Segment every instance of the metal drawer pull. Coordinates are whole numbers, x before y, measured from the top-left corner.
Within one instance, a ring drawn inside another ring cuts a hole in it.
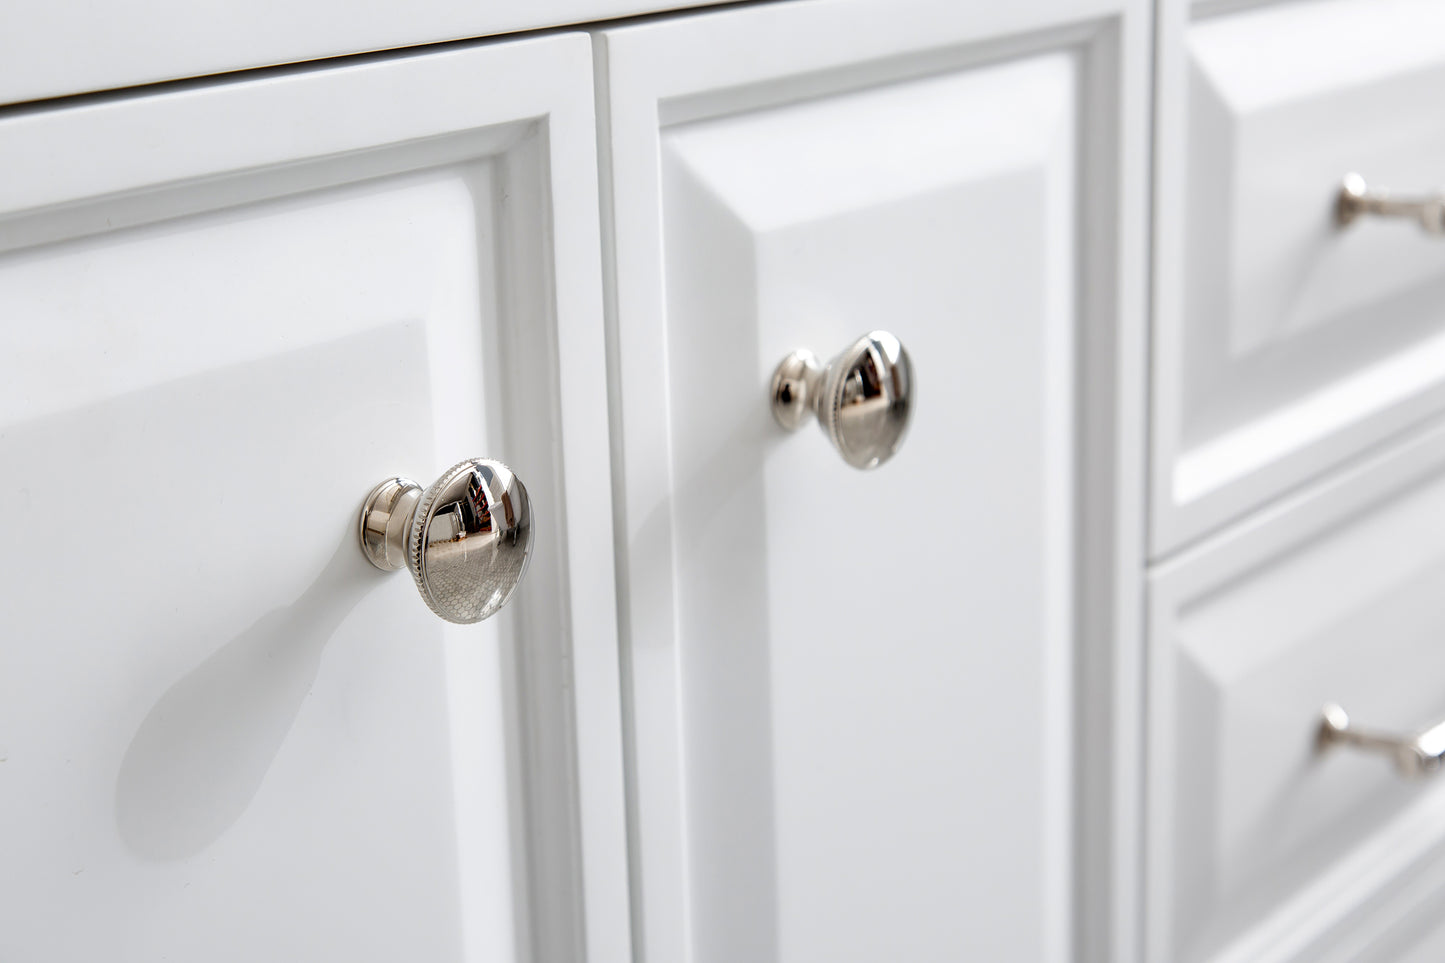
[[[847,463],[855,468],[871,469],[888,460],[899,448],[908,427],[915,390],[909,356],[897,338],[887,332],[875,331],[861,337],[823,367],[809,349],[794,350],[776,367],[771,384],[771,408],[776,422],[790,432],[799,429],[810,414],[815,415],[826,435]]]
[[[1427,195],[1400,197],[1385,189],[1371,189],[1359,173],[1350,173],[1345,176],[1338,193],[1335,210],[1337,224],[1344,228],[1362,215],[1369,214],[1384,217],[1408,218],[1414,220],[1428,233],[1436,235],[1445,234],[1445,191]]]
[[[1439,770],[1445,755],[1445,722],[1440,722],[1412,736],[1403,736],[1362,730],[1354,726],[1345,710],[1337,704],[1330,703],[1323,708],[1319,740],[1322,749],[1337,744],[1348,745],[1390,757],[1401,774],[1408,777],[1426,776]]]
[[[427,489],[404,477],[392,477],[375,486],[366,499],[358,519],[362,552],[373,565],[388,572],[408,566],[424,601],[435,614],[450,622],[466,624],[485,620],[505,605],[522,579],[531,554],[532,532],[528,491],[506,465],[489,459],[469,459],[452,467]]]

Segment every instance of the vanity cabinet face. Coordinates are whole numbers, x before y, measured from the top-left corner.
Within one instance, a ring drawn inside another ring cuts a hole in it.
[[[0,580],[0,959],[471,960],[626,958],[626,904],[608,478],[603,347],[589,44],[572,34],[9,115],[0,125],[0,463],[7,520]],[[449,626],[427,610],[408,574],[375,571],[358,550],[357,511],[371,486],[398,472],[427,482],[467,455],[506,461],[530,488],[536,531],[532,568],[508,608],[484,624]],[[584,926],[582,894],[603,922]]]
[[[1079,146],[1082,126],[1116,131],[1118,61],[1097,72],[1089,66],[1135,44],[1108,25],[1038,38],[1040,11],[963,18],[933,6],[834,3],[769,6],[600,32],[597,41],[608,111],[602,146],[616,275],[615,327],[624,637],[631,687],[639,939],[647,959],[705,961],[944,959],[1063,960],[1073,952],[1077,737],[1074,681],[1083,644],[1079,563],[1085,464],[1109,476],[1079,445],[1094,369],[1080,331],[1107,345],[1121,312],[1104,298],[1116,270],[1114,182]],[[898,454],[872,472],[850,468],[813,421],[788,435],[769,413],[773,366],[798,347],[826,359],[875,328],[895,334],[911,356],[916,385],[910,430]],[[1088,231],[1098,242],[1087,256],[1077,240]]]

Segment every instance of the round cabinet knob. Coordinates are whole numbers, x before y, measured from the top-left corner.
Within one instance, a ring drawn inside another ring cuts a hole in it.
[[[864,335],[822,367],[812,352],[802,348],[792,352],[776,367],[771,384],[772,409],[775,420],[788,431],[798,430],[810,413],[815,415],[823,430],[847,463],[855,468],[871,469],[888,460],[899,449],[908,427],[915,390],[910,358],[898,339],[888,332],[877,331]]]
[[[470,459],[453,466],[425,490],[406,477],[392,477],[380,483],[369,494],[361,511],[359,528],[362,551],[375,567],[390,572],[408,566],[422,598],[435,614],[450,622],[468,624],[488,618],[506,604],[522,578],[531,554],[532,534],[529,497],[521,481],[503,463],[486,459]]]

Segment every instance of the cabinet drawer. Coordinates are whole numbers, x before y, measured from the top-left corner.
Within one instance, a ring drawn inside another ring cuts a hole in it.
[[[1445,238],[1406,218],[1361,217],[1341,226],[1335,202],[1349,172],[1397,195],[1431,195],[1445,189],[1445,121],[1439,109],[1439,92],[1445,84],[1445,8],[1430,0],[1317,0],[1169,25],[1165,32],[1161,102],[1160,245],[1156,549],[1172,548],[1350,458],[1440,409],[1445,400]]]
[[[584,935],[575,903],[527,895],[527,874],[546,892],[572,893],[586,838],[588,896],[626,919],[604,409],[605,390],[588,41],[571,35],[11,115],[0,121],[0,447],[7,520],[0,566],[0,889],[3,959],[514,959],[528,943],[545,959],[571,959]],[[363,560],[357,514],[370,487],[397,472],[428,481],[464,456],[506,461],[526,483],[537,519],[531,569],[503,613],[475,626],[448,625],[429,612],[406,572],[384,576]],[[593,777],[583,786],[568,765],[576,739]],[[575,798],[588,804],[522,807],[520,798]],[[597,958],[624,958],[626,932]]]
[[[944,959],[1062,960],[1071,957],[1078,752],[1074,679],[1085,653],[1100,653],[1075,594],[1083,583],[1111,598],[1109,563],[1082,574],[1077,560],[1109,543],[1106,534],[1078,543],[1083,513],[1113,518],[1116,388],[1109,352],[1140,314],[1118,294],[1123,249],[1139,240],[1136,198],[1113,190],[1143,157],[1143,142],[1111,135],[1143,130],[1118,85],[1144,76],[1142,7],[836,3],[767,5],[603,32],[616,278],[625,622],[630,662],[643,952],[650,959],[682,961]],[[901,450],[870,472],[850,467],[812,421],[788,435],[770,413],[770,383],[779,360],[800,347],[826,358],[875,328],[894,333],[912,358],[918,400]],[[1077,431],[1102,424],[1084,457]],[[1080,128],[1097,132],[1084,151]]]
[[[1385,758],[1350,746],[1320,744],[1322,707],[1333,702],[1346,708],[1354,726],[1412,735],[1445,718],[1445,476],[1445,439],[1437,429],[1403,451],[1354,473],[1306,503],[1247,528],[1155,574],[1152,580],[1152,812],[1150,901],[1153,960],[1311,960],[1352,958],[1343,950],[1383,925],[1371,915],[1431,899],[1435,916],[1445,892],[1445,785],[1437,777],[1407,778]]]

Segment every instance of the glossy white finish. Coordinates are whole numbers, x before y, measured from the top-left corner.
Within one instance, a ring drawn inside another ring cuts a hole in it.
[[[1319,492],[1251,522],[1158,571],[1151,580],[1151,776],[1149,885],[1150,959],[1162,961],[1389,959],[1425,938],[1445,899],[1445,785],[1435,780],[1405,781],[1385,760],[1344,749],[1316,750],[1320,708],[1329,700],[1346,704],[1355,718],[1382,728],[1415,730],[1445,717],[1445,658],[1438,640],[1445,617],[1445,430],[1437,428],[1401,449],[1342,476]]]
[[[12,115],[0,121],[0,455],[8,523],[0,565],[0,866],[0,957],[11,959],[628,960],[618,684],[605,439],[605,393],[588,41],[575,34]],[[356,508],[376,479],[399,470],[429,477],[465,453],[503,456],[525,477],[538,517],[534,564],[504,613],[480,626],[447,626],[420,604],[408,579],[371,570],[356,545]]]
[[[9,0],[0,6],[0,105],[245,69],[586,22],[699,5],[699,0],[412,0],[404,4],[365,0],[220,0],[198,3],[187,0],[129,0],[123,4],[98,0]]]
[[[604,197],[613,241],[614,435],[623,616],[634,750],[634,878],[639,946],[646,960],[1065,959],[1081,946],[1127,958],[1128,859],[1081,842],[1076,827],[1107,827],[1134,767],[1107,750],[1112,725],[1133,733],[1130,708],[1078,707],[1073,686],[1081,675],[1105,693],[1136,665],[1116,604],[1134,592],[1136,535],[1137,435],[1118,426],[1137,416],[1141,192],[1118,183],[1141,169],[1142,101],[1120,95],[1120,77],[1141,78],[1147,22],[1136,7],[1050,3],[950,9],[938,4],[831,3],[770,5],[603,32],[596,37],[604,113]],[[793,347],[839,345],[882,325],[908,345],[920,387],[913,425],[901,453],[873,473],[849,470],[828,447],[778,430],[767,407],[771,367]],[[1072,890],[1080,851],[1097,879],[1082,922]],[[1086,230],[1098,243],[1083,253],[1075,239]],[[1098,284],[1079,291],[1081,270]]]
[[[1160,40],[1159,156],[1154,550],[1164,554],[1389,438],[1445,405],[1445,329],[1439,307],[1445,288],[1445,246],[1407,223],[1365,219],[1342,231],[1332,221],[1334,195],[1345,172],[1360,171],[1372,183],[1405,192],[1445,188],[1445,129],[1439,124],[1439,93],[1445,81],[1445,8],[1431,0],[1312,0],[1187,22],[1184,3],[1169,4]]]

